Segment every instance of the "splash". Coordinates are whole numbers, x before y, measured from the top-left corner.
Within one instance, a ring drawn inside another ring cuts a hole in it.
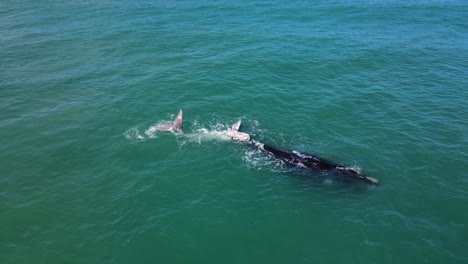
[[[286,170],[284,165],[286,165],[282,161],[274,158],[270,155],[266,154],[261,148],[262,143],[254,142],[257,147],[253,149],[250,149],[244,152],[242,158],[249,168],[254,169],[260,171],[279,172],[283,172]]]
[[[219,123],[212,126],[210,128],[206,128],[202,127],[201,128],[197,128],[194,132],[186,134],[186,136],[189,140],[193,142],[197,142],[198,144],[202,144],[203,142],[212,141],[229,141],[230,139],[226,133],[228,130],[228,126]]]
[[[124,133],[124,137],[130,141],[134,142],[141,141],[145,140],[145,137],[140,133],[139,129],[134,127],[129,129]]]
[[[157,138],[157,131],[159,131],[155,128],[162,126],[168,125],[168,123],[166,122],[162,123],[158,123],[150,127],[144,132],[147,137],[152,138]]]

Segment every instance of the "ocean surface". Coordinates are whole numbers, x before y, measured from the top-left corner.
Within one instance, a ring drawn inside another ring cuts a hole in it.
[[[254,1],[78,1],[0,1],[0,263],[449,263],[468,263],[468,2],[460,0]],[[278,147],[310,153],[353,168],[379,180],[379,186],[341,181],[335,177],[293,168],[247,144],[231,141],[219,135],[240,119],[243,123],[240,131],[249,133],[252,139]],[[184,111],[183,133],[157,132],[153,126],[171,124],[180,109]]]

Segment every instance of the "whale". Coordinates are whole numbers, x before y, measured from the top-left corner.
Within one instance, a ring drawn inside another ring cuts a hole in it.
[[[288,150],[262,143],[257,141],[251,140],[250,135],[247,133],[239,131],[242,123],[240,119],[239,121],[232,125],[230,129],[221,133],[226,137],[232,140],[246,143],[252,145],[289,164],[297,167],[306,168],[316,172],[324,172],[328,174],[335,174],[340,176],[344,179],[350,179],[360,181],[368,184],[375,185],[379,183],[377,179],[364,174],[353,169],[308,153],[291,150]],[[181,109],[172,125],[155,127],[154,130],[167,131],[180,131],[183,123],[183,112]]]
[[[182,128],[183,122],[183,112],[184,111],[180,110],[172,125],[160,126],[154,128],[155,130],[164,131],[178,131]]]
[[[368,176],[353,169],[328,160],[319,157],[312,154],[279,148],[274,146],[251,140],[249,134],[238,131],[241,125],[241,121],[240,120],[233,125],[231,130],[229,132],[230,138],[237,141],[246,142],[257,147],[258,148],[287,163],[297,167],[306,168],[316,172],[325,172],[329,174],[335,174],[343,177],[343,179],[351,179],[374,185],[378,185],[378,180],[372,177]]]
[[[231,139],[233,140],[247,142],[250,140],[250,135],[244,132],[240,132],[238,131],[241,125],[241,120],[239,120],[239,121],[232,125],[231,129],[225,132],[225,135]]]
[[[301,152],[288,150],[276,147],[258,142],[254,141],[251,141],[252,144],[272,155],[277,158],[287,163],[297,167],[306,168],[316,172],[325,172],[328,174],[335,174],[341,177],[345,180],[350,179],[360,181],[369,184],[374,185],[378,185],[378,180],[372,177],[368,176],[353,169],[308,153]]]

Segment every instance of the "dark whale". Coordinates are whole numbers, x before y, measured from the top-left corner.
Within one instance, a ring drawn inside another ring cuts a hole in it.
[[[368,184],[376,185],[378,184],[378,180],[361,173],[360,173],[355,170],[327,160],[318,157],[311,154],[287,150],[279,148],[258,142],[252,141],[248,141],[252,144],[261,149],[286,162],[295,166],[306,168],[310,169],[314,171],[319,172],[335,173],[340,176],[347,177],[343,179],[352,179],[364,182]]]

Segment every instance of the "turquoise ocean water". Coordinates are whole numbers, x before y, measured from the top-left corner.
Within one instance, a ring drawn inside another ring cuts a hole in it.
[[[0,1],[0,263],[467,263],[468,259],[468,136],[468,4],[462,0],[262,1],[13,1]],[[244,120],[241,130],[250,133],[253,139],[283,148],[304,151],[353,167],[379,180],[381,185],[372,188],[363,184],[325,181],[316,174],[290,168],[251,146],[222,139],[217,135],[239,119]],[[183,135],[152,131],[151,126],[171,123],[180,108],[184,110]]]

